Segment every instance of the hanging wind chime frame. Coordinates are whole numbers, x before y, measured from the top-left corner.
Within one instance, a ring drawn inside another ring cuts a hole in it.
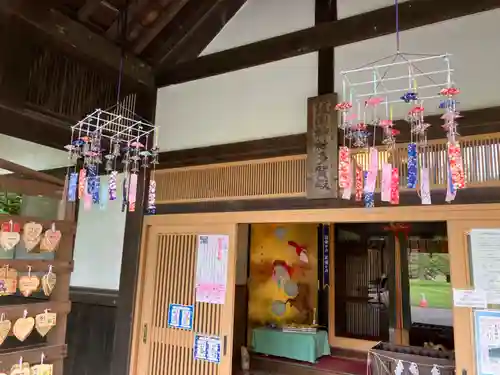
[[[123,105],[120,99],[123,71],[124,49],[121,60],[117,89],[117,104],[111,108],[105,110],[97,109],[72,126],[71,142],[65,147],[74,166],[68,168],[65,193],[68,201],[82,200],[84,210],[88,210],[94,205],[99,205],[100,209],[105,209],[108,201],[117,200],[118,173],[122,171],[123,177],[122,184],[122,211],[134,212],[136,208],[138,185],[138,176],[141,169],[152,168],[148,189],[148,200],[146,214],[156,214],[156,193],[155,170],[156,166],[159,162],[158,129],[155,125],[141,118]],[[127,0],[124,9],[120,12],[119,23],[121,27],[123,44],[125,44],[127,33],[127,23],[129,1]],[[103,163],[108,178],[100,179],[101,166]],[[146,173],[142,184],[146,185]]]
[[[103,138],[109,139],[111,142],[126,143],[131,143],[137,141],[144,140],[155,134],[156,126],[142,119],[136,119],[137,116],[121,105],[117,105],[113,109],[107,110],[97,109],[76,124],[71,127],[73,136],[78,135],[79,137],[92,134],[96,132]],[[128,117],[130,115],[133,117]]]
[[[452,56],[448,53],[440,54],[400,53],[399,18],[398,0],[395,0],[396,18],[396,53],[354,69],[341,71],[342,83],[342,97],[336,108],[340,113],[339,129],[343,132],[343,143],[339,150],[339,186],[343,191],[342,198],[348,200],[355,192],[355,201],[364,201],[366,207],[374,207],[374,196],[379,168],[378,150],[375,146],[379,142],[385,145],[387,149],[389,162],[382,164],[381,193],[382,201],[398,205],[399,199],[400,170],[392,165],[397,137],[400,131],[394,127],[393,113],[396,108],[399,115],[402,111],[410,129],[410,140],[407,157],[408,173],[407,189],[416,189],[420,196],[423,204],[431,204],[429,167],[430,163],[428,155],[425,151],[427,142],[427,131],[430,126],[424,119],[425,106],[444,110],[442,126],[448,139],[447,150],[448,161],[447,165],[448,187],[446,199],[449,203],[455,198],[456,190],[465,187],[463,164],[457,130],[459,114],[455,97],[460,91],[455,86],[450,60]],[[367,148],[368,154],[367,170],[356,163],[352,154],[352,148]],[[377,131],[380,127],[383,138],[377,140]]]

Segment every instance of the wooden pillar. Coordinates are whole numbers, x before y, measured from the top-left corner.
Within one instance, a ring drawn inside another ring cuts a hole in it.
[[[318,95],[334,94],[334,47],[330,47],[318,50],[317,87]],[[323,255],[323,244],[321,240],[320,232],[318,232],[319,237],[318,268],[320,280],[320,287],[318,291],[318,323],[322,326],[329,328],[329,305],[333,306],[333,301],[329,301],[329,289],[331,286],[324,288],[322,278],[324,267],[325,267]],[[337,7],[336,0],[315,0],[315,25],[337,20]]]
[[[140,183],[145,179],[149,181],[149,170],[140,172],[138,182],[136,212],[127,212],[125,228],[120,279],[115,326],[114,345],[112,358],[111,371],[111,375],[127,375],[129,370],[134,313],[136,290],[138,279],[138,271],[141,239],[143,224],[143,218],[148,197],[148,184]],[[156,89],[155,92],[148,92],[139,94],[137,100],[136,111],[138,115],[150,121],[154,121],[155,110],[156,106]]]

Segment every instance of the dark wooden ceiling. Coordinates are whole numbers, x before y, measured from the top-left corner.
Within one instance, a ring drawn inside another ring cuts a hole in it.
[[[113,43],[120,46],[124,45],[128,52],[142,59],[154,68],[166,64],[173,64],[197,57],[200,53],[217,34],[225,24],[245,2],[245,0],[60,0],[55,8],[72,19],[84,25],[92,31],[104,37]],[[122,34],[126,23],[126,37]]]

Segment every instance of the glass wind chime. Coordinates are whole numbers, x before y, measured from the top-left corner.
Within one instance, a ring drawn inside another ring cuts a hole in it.
[[[430,126],[424,119],[425,105],[445,110],[443,127],[447,135],[447,201],[451,202],[454,198],[457,190],[465,187],[463,164],[457,130],[459,114],[455,97],[460,92],[454,85],[449,54],[431,55],[401,53],[399,48],[398,9],[398,1],[396,0],[396,32],[397,50],[395,54],[365,65],[357,69],[342,71],[342,97],[335,109],[340,112],[339,127],[343,133],[343,143],[339,149],[339,186],[342,190],[342,198],[348,200],[354,195],[356,201],[363,201],[366,208],[375,206],[374,195],[379,173],[379,159],[383,160],[380,179],[381,201],[399,205],[400,172],[394,159],[397,136],[401,132],[394,127],[393,112],[405,118],[410,128],[410,139],[406,156],[408,173],[406,185],[408,189],[415,189],[420,196],[422,204],[431,204],[430,183],[431,167],[427,150],[427,132]],[[376,146],[377,136],[386,149],[382,156]]]
[[[155,125],[144,120],[131,111],[127,106],[121,103],[132,102],[127,99],[120,101],[123,61],[121,62],[117,90],[117,104],[111,108],[106,110],[97,109],[72,127],[72,134],[70,143],[65,147],[74,166],[68,169],[66,184],[68,188],[65,192],[68,201],[73,202],[81,200],[86,211],[94,205],[99,205],[101,209],[106,209],[108,201],[114,201],[118,199],[118,188],[121,184],[121,203],[122,211],[134,212],[136,208],[139,174],[141,169],[153,168],[148,186],[148,197],[146,213],[155,215],[156,211],[155,201],[156,195],[155,168],[159,161],[158,130]],[[127,34],[128,0],[119,18],[122,29],[122,37],[125,42]],[[101,179],[101,172],[105,172],[106,176]],[[126,55],[122,54],[122,61]],[[142,184],[146,185],[145,178]]]
[[[106,111],[98,109],[73,126],[71,143],[65,146],[74,165],[68,172],[67,200],[71,202],[82,199],[84,209],[89,210],[93,204],[99,205],[101,209],[106,209],[108,201],[118,200],[118,174],[122,171],[121,189],[122,211],[134,212],[136,207],[139,173],[141,169],[153,168],[149,184],[147,213],[154,214],[156,210],[155,204],[156,184],[154,177],[154,170],[158,162],[159,150],[157,140],[157,130],[155,126],[143,120],[139,120],[122,115],[129,112],[119,104]],[[100,175],[103,169],[107,176],[101,180]],[[153,147],[148,149],[147,145],[152,143]]]

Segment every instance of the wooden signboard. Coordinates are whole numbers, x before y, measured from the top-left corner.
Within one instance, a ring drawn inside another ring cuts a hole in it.
[[[338,190],[338,175],[337,171],[338,157],[338,141],[337,112],[335,109],[337,98],[337,94],[328,94],[320,96],[309,98],[308,103],[307,151],[307,182],[306,193],[308,199],[314,199],[337,198]]]

